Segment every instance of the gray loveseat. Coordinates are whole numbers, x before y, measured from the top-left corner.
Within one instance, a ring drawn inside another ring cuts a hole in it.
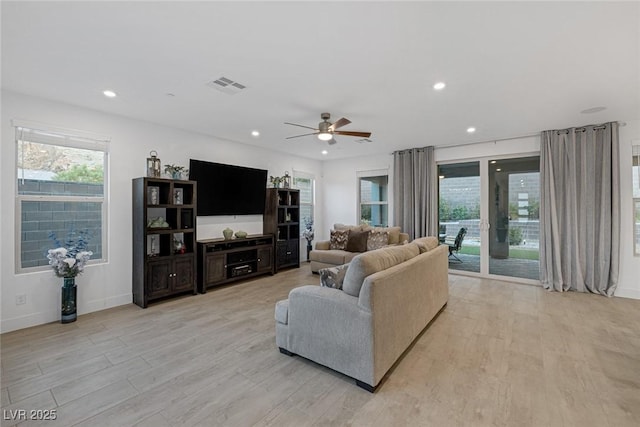
[[[373,392],[387,372],[421,332],[446,304],[448,300],[448,246],[438,246],[437,238],[429,237],[416,240],[406,245],[389,247],[359,254],[353,258],[347,269],[342,290],[314,285],[301,286],[290,291],[288,300],[278,301],[275,308],[276,328],[276,343],[282,353],[289,355],[299,355],[352,377],[360,387]]]
[[[332,267],[348,263],[358,254],[366,251],[366,247],[359,251],[346,249],[331,249],[329,240],[316,242],[314,249],[310,253],[309,257],[311,272],[316,273],[323,268]],[[403,244],[409,239],[409,235],[401,232],[400,227],[392,227],[376,228],[364,225],[353,226],[336,223],[333,230],[348,230],[357,232],[366,231],[384,231],[388,233],[388,240],[387,244],[392,245]]]

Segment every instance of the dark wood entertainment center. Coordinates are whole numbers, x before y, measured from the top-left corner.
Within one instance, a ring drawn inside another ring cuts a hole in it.
[[[259,275],[275,273],[275,266],[273,254],[274,248],[274,236],[270,235],[250,235],[245,238],[238,238],[226,240],[221,238],[198,241],[198,289],[199,293],[205,293],[209,287],[227,284],[239,280]]]

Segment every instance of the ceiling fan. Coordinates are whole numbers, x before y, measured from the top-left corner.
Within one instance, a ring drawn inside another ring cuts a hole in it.
[[[319,123],[317,128],[307,126],[293,123],[285,122],[285,124],[301,127],[314,130],[315,132],[288,137],[285,139],[289,139],[312,135],[317,135],[320,140],[327,141],[330,146],[338,142],[334,139],[334,135],[342,135],[359,137],[364,138],[368,138],[371,136],[371,132],[343,131],[337,129],[351,123],[351,121],[343,117],[333,123],[329,122],[330,117],[330,113],[322,113],[321,116],[322,121]]]

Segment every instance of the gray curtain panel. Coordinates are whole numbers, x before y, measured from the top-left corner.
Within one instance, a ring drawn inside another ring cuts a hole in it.
[[[438,216],[438,202],[437,171],[434,156],[434,146],[410,149],[394,152],[394,199],[393,204],[395,223],[413,239],[420,237],[437,235]]]
[[[619,272],[620,212],[618,124],[614,122],[603,125],[542,132],[540,172],[541,181],[540,222],[540,275],[543,286],[547,289],[558,291],[574,290],[612,296],[617,285]]]

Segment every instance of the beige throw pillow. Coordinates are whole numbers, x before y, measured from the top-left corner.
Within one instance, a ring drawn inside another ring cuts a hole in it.
[[[389,232],[383,231],[373,229],[369,232],[367,243],[367,251],[379,249],[388,245],[389,243]]]
[[[391,245],[395,245],[400,243],[400,238],[401,228],[398,226],[394,227],[378,227],[374,228],[374,231],[385,231],[389,233],[389,237],[388,244]]]

